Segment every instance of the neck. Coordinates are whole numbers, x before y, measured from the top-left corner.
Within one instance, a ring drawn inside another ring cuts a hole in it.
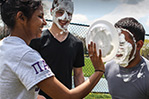
[[[50,29],[49,29],[52,34],[61,34],[59,33],[63,31],[62,30],[58,28],[56,24],[54,23],[53,23]]]
[[[11,32],[10,36],[15,36],[20,38],[24,40],[27,45],[29,45],[31,40],[33,40],[29,37],[31,36],[26,35],[22,30],[18,28],[18,29],[11,30]]]
[[[141,61],[141,57],[140,54],[136,55],[135,57],[129,64],[126,68],[130,68],[135,66]]]
[[[62,30],[58,28],[56,24],[54,22],[49,30],[54,37],[55,38],[59,41],[61,42],[65,40],[67,37],[69,32],[63,32],[61,35]]]

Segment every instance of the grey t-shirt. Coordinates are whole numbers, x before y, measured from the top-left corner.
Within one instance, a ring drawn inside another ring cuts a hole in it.
[[[126,68],[120,67],[117,63],[116,65],[115,61],[111,61],[107,63],[106,64],[105,76],[108,82],[109,93],[111,94],[112,98],[113,99],[149,99],[149,60],[148,60],[143,57],[142,58],[141,62],[134,67],[128,69]]]

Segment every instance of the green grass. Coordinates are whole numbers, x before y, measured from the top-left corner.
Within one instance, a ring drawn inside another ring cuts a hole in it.
[[[91,61],[89,57],[85,57],[85,66],[83,68],[83,72],[85,77],[87,77],[91,76],[94,72],[94,68]],[[84,98],[87,99],[112,99],[110,95],[111,94],[103,93],[90,93]],[[72,75],[73,75],[73,74],[72,73]],[[104,78],[104,75],[103,76]]]
[[[94,72],[94,68],[90,59],[91,58],[85,57],[85,66],[83,68],[83,72],[85,77],[87,77],[91,76]]]
[[[89,57],[85,57],[85,66],[83,68],[83,72],[85,77],[87,77],[91,76],[94,72],[94,68],[91,61]],[[104,78],[104,75],[103,76]]]
[[[91,76],[94,72],[94,68],[91,61],[89,57],[85,57],[85,66],[83,68],[83,72],[85,77],[87,77]],[[87,99],[112,99],[110,94],[104,93],[90,93],[84,98]],[[104,78],[104,75],[103,76]]]
[[[102,93],[90,93],[84,98],[87,99],[112,99],[111,95],[110,94]]]

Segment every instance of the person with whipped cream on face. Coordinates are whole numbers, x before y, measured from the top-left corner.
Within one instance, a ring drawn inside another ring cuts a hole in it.
[[[50,67],[57,78],[59,80],[68,88],[71,89],[72,87],[72,69],[74,73],[74,81],[75,87],[79,85],[84,82],[84,77],[82,69],[82,66],[84,66],[84,56],[83,45],[82,41],[78,39],[70,33],[69,34],[68,28],[68,24],[69,26],[71,19],[72,21],[72,17],[74,10],[74,5],[72,1],[73,0],[54,0],[50,11],[53,18],[52,26],[50,28],[43,31],[42,36],[41,38],[38,38],[31,41],[30,46],[34,49],[38,51],[45,60],[49,67]],[[51,98],[47,95],[41,90],[39,93],[44,96],[48,99],[50,99]]]
[[[95,71],[89,78],[77,87],[72,89],[69,89],[62,84],[55,76],[55,75],[49,67],[45,61],[38,52],[31,48],[29,45],[32,39],[37,38],[42,32],[43,27],[47,24],[44,18],[43,4],[41,0],[0,0],[0,13],[2,21],[6,24],[9,30],[10,34],[8,37],[4,37],[0,42],[0,99],[46,99],[42,96],[38,95],[38,93],[40,89],[42,90],[48,95],[55,99],[81,99],[88,95],[98,82],[102,76],[105,70],[103,61],[102,60],[101,50],[98,50],[100,54],[101,55],[97,55],[96,47],[95,43],[91,42],[92,43],[88,44],[88,49],[89,55],[93,55],[90,58],[94,67]]]
[[[111,93],[112,99],[149,99],[149,60],[148,60],[144,57],[140,55],[140,51],[144,43],[145,31],[142,25],[135,19],[131,17],[127,17],[120,20],[116,23],[115,22],[115,26],[119,31],[119,48],[114,60],[111,61],[106,63],[105,70],[105,76],[107,80],[108,84],[109,91],[110,95]]]

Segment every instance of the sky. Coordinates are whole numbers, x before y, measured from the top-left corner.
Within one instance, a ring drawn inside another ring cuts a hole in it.
[[[104,20],[108,21],[113,24],[115,23],[122,18],[127,17],[133,17],[139,21],[144,27],[146,31],[146,34],[149,34],[149,8],[148,3],[149,5],[149,0],[73,0],[74,4],[74,12],[73,17],[71,22],[76,23],[85,24],[90,25],[97,20]],[[43,1],[48,9],[49,9],[51,8],[52,2],[54,0],[43,0]],[[51,19],[53,18],[50,15],[50,10],[48,10],[46,13],[46,18]],[[149,35],[147,38],[149,39]]]
[[[87,24],[85,25],[90,25],[97,20],[104,20],[108,21],[113,24],[115,23],[122,18],[127,17],[133,17],[136,19],[144,26],[146,33],[147,34],[149,35],[149,0],[73,0],[74,4],[74,12],[71,23],[72,22],[74,23]],[[53,0],[42,0],[45,5],[44,8],[46,9],[45,12],[45,18],[47,19],[51,19],[52,21],[52,18],[50,14],[50,9],[52,5]],[[149,39],[149,36],[146,36],[147,39]],[[2,22],[0,22],[0,25],[2,25]]]

